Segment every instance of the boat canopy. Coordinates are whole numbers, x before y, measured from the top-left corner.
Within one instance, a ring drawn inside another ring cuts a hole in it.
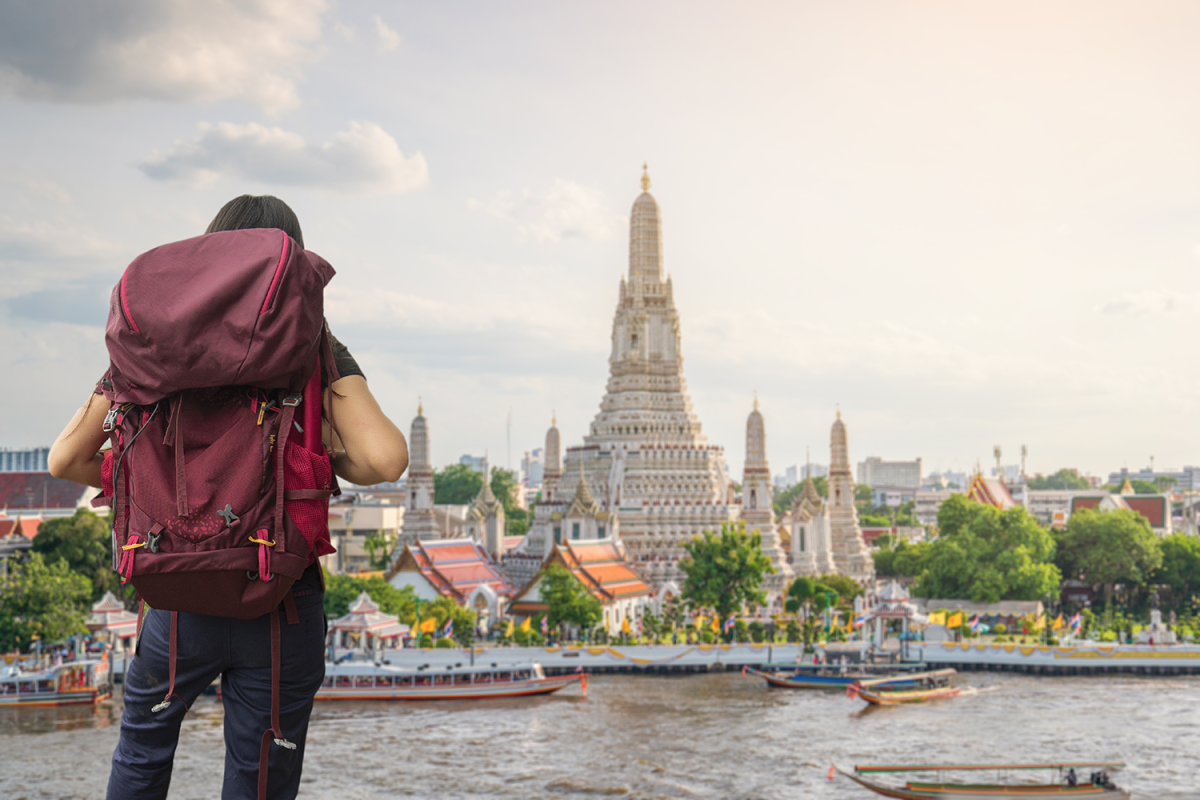
[[[855,772],[861,774],[913,772],[938,771],[1029,770],[1085,768],[1122,769],[1126,765],[1122,762],[1064,762],[1058,763],[981,764],[908,765],[858,765],[854,767]]]

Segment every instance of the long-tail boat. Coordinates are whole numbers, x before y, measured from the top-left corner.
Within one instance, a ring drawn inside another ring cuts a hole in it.
[[[898,705],[925,702],[930,700],[954,697],[961,693],[962,687],[946,685],[918,689],[896,690],[889,687],[881,688],[876,681],[859,681],[848,686],[846,692],[848,697],[861,699],[873,705]]]
[[[852,781],[881,796],[903,800],[993,800],[997,798],[1019,798],[1023,800],[1060,800],[1064,798],[1094,798],[1106,800],[1129,800],[1131,794],[1111,783],[1107,771],[1123,768],[1124,764],[1119,762],[1077,762],[1052,764],[898,765],[855,766],[853,772],[839,771]],[[1011,771],[1030,771],[1049,770],[1055,774],[1058,782],[1042,783],[1009,783],[955,782],[940,780],[928,782],[909,781],[901,786],[882,784],[861,776],[894,773],[934,773],[953,772],[971,773],[993,771],[1001,774]],[[1086,781],[1081,776],[1084,771],[1090,772]]]
[[[100,659],[86,658],[48,666],[28,668],[14,659],[12,665],[0,660],[0,708],[22,706],[50,706],[95,704],[110,697],[112,691],[109,659],[106,652]]]
[[[512,666],[470,667],[449,667],[445,669],[402,669],[370,662],[353,661],[346,663],[327,663],[325,678],[315,700],[456,700],[517,697],[550,694],[578,682],[586,697],[588,673],[547,677],[539,663]]]
[[[899,673],[881,676],[859,669],[850,669],[843,673],[836,667],[828,667],[820,671],[798,668],[771,672],[748,667],[743,670],[743,675],[763,678],[772,687],[795,689],[822,689],[843,690],[855,683],[868,684],[877,688],[899,689],[916,689],[937,687],[946,683],[957,672],[953,669],[946,669],[909,673]]]

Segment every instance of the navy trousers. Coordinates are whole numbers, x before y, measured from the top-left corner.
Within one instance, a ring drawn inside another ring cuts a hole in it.
[[[151,709],[162,702],[169,686],[169,611],[151,610],[144,621],[137,653],[127,671],[120,739],[113,756],[107,797],[111,800],[147,800],[167,797],[180,727],[185,711],[215,678],[221,675],[226,753],[222,800],[257,799],[260,750],[263,734],[270,726],[271,692],[270,614],[249,621],[182,613],[178,614],[175,696],[168,707],[156,712]],[[270,745],[268,796],[274,800],[290,800],[298,794],[307,728],[314,697],[324,677],[325,624],[322,593],[308,586],[293,590],[300,623],[288,625],[282,609],[272,613],[281,614],[280,724],[284,737],[297,745],[295,750]]]

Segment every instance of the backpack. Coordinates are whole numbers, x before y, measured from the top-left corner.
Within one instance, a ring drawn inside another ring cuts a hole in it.
[[[330,385],[337,377],[323,314],[323,289],[335,272],[325,260],[303,249],[280,229],[252,229],[214,233],[162,246],[136,257],[112,292],[105,338],[111,362],[99,388],[112,405],[103,424],[113,443],[102,465],[104,496],[98,501],[112,506],[113,569],[134,586],[143,603],[170,612],[170,689],[155,711],[170,705],[174,690],[178,612],[253,619],[284,606],[289,623],[298,619],[290,590],[312,559],[333,550],[327,535],[329,497],[338,490],[322,437],[322,378]],[[265,792],[267,737],[289,747],[278,727],[279,613],[270,613],[273,657],[272,729],[264,734],[259,795]]]

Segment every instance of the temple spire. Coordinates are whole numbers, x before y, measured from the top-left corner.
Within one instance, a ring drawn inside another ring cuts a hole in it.
[[[648,192],[651,185],[651,181],[648,174],[648,166],[646,162],[643,163],[643,174],[641,180],[641,185],[643,192]]]

